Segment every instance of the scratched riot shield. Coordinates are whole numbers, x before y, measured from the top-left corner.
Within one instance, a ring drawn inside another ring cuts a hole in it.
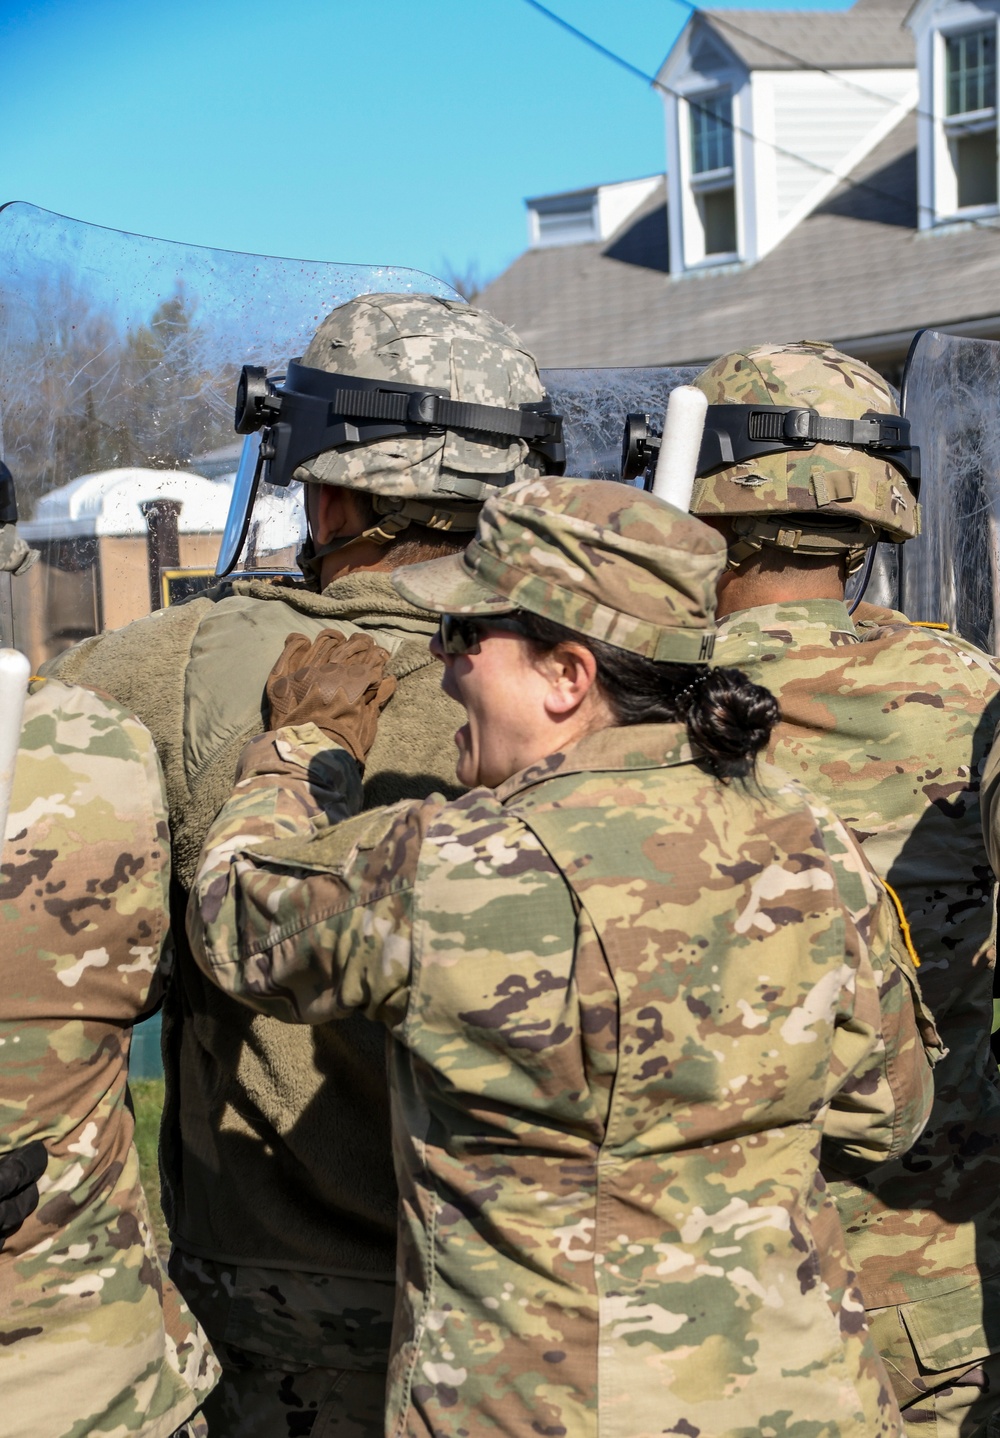
[[[566,474],[585,478],[620,480],[623,437],[627,417],[631,414],[645,415],[656,432],[661,430],[669,394],[674,387],[690,383],[699,371],[697,367],[663,367],[639,368],[543,369],[540,374],[555,411],[563,415],[567,457]]]
[[[82,638],[120,625],[212,583],[241,453],[232,418],[236,384],[243,363],[280,371],[289,358],[301,354],[323,315],[359,293],[414,290],[454,297],[452,289],[413,270],[278,259],[163,242],[78,223],[19,202],[0,208],[0,452],[16,478],[22,535],[41,552],[41,560],[0,595],[0,617],[13,627],[13,641],[37,663]],[[299,486],[259,495],[237,567],[257,571],[294,571],[305,524]]]
[[[544,369],[540,373],[553,409],[562,417],[566,459],[565,472],[571,476],[617,481],[621,476],[622,439],[627,415],[636,413],[654,429],[661,425],[668,397],[675,385],[688,383],[698,370],[688,367],[662,367],[654,368]],[[248,433],[240,457],[230,515],[220,552],[219,574],[227,574],[244,544],[244,535],[253,534],[261,507],[259,476],[266,471],[264,453],[273,443],[259,427]],[[246,397],[251,383],[263,384],[263,378],[247,379]],[[246,398],[247,413],[252,409],[252,402]]]
[[[900,605],[911,619],[944,623],[988,652],[997,653],[1000,637],[1000,548],[997,541],[1000,518],[1000,343],[942,334],[928,329],[915,336],[903,377],[903,407],[921,455],[922,534],[901,547]]]

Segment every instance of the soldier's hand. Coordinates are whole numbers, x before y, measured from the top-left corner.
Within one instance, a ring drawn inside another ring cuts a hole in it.
[[[283,652],[272,670],[266,686],[272,729],[311,722],[363,763],[375,737],[379,714],[394,692],[397,680],[384,672],[389,655],[368,636],[358,633],[347,638],[334,629],[323,630],[312,643],[303,635],[295,632],[287,637]]]
[[[48,1165],[48,1154],[42,1141],[36,1140],[20,1148],[0,1155],[0,1250],[6,1238],[11,1237],[37,1206],[39,1199],[37,1183]]]

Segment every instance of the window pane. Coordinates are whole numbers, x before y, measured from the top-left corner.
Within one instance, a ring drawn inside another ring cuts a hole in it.
[[[704,229],[706,256],[736,253],[737,247],[735,201],[735,194],[732,188],[706,192],[698,197]]]
[[[733,167],[733,154],[731,110],[731,94],[727,91],[720,91],[690,103],[692,174]]]
[[[979,205],[997,204],[997,133],[995,129],[983,133],[960,137],[952,141],[958,188],[958,205],[959,209]]]
[[[994,107],[996,103],[996,30],[992,28],[946,37],[947,82],[946,87],[946,113],[950,116]]]

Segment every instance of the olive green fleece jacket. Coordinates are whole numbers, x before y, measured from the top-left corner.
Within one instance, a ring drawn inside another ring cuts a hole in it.
[[[182,925],[188,889],[207,829],[231,793],[236,764],[246,741],[264,730],[264,683],[290,632],[314,636],[325,628],[368,633],[387,650],[399,687],[383,714],[365,772],[365,807],[441,792],[455,795],[454,734],[462,712],[440,689],[440,668],[428,651],[434,620],[399,597],[385,574],[361,573],[338,579],[321,594],[260,582],[238,582],[85,642],[49,663],[45,672],[103,689],[139,716],[153,734],[166,779],[178,888],[174,909],[177,975],[163,1007],[167,1093],[161,1154],[167,1214],[175,1244],[192,1254],[225,1263],[390,1278],[394,1268],[397,1195],[392,1165],[383,1035],[361,1017],[312,1030],[256,1015],[205,981],[191,959]]]

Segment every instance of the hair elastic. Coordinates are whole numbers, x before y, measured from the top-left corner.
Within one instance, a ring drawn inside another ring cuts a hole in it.
[[[711,670],[706,668],[700,673],[674,696],[675,703],[678,704],[687,696],[694,695],[697,690],[703,685],[710,676]]]

